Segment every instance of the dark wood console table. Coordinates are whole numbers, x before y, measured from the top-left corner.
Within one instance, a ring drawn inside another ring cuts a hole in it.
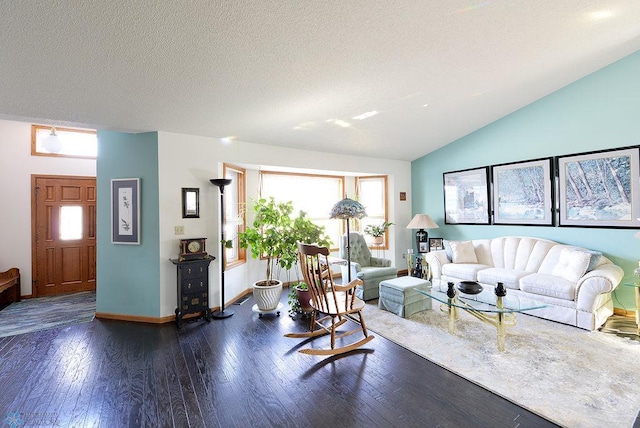
[[[197,259],[189,260],[170,259],[171,262],[177,266],[177,307],[175,311],[176,317],[176,325],[179,329],[182,324],[182,320],[185,315],[192,314],[196,314],[208,322],[211,320],[211,313],[209,305],[209,264],[216,258],[212,256],[205,256],[207,257]]]

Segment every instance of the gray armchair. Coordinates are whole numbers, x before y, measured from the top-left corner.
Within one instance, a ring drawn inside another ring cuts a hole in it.
[[[364,237],[360,233],[352,232],[350,237],[351,279],[361,279],[364,283],[356,288],[356,296],[363,300],[369,300],[378,298],[379,294],[379,284],[382,280],[397,278],[397,268],[391,266],[391,260],[372,256]],[[340,257],[347,260],[347,247],[346,249],[347,238],[346,234],[342,236],[340,243]],[[343,282],[347,281],[349,267],[345,263],[341,268]]]

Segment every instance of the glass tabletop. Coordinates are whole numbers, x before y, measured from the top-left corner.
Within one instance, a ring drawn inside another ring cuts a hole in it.
[[[628,282],[622,284],[625,286],[633,287],[637,288],[640,288],[640,283],[632,282],[634,283]]]
[[[549,306],[545,304],[535,305],[526,302],[522,302],[517,296],[509,296],[508,292],[503,298],[503,309],[497,308],[497,296],[493,295],[493,300],[491,304],[471,299],[471,295],[468,297],[462,293],[456,292],[456,296],[454,302],[450,303],[447,294],[430,288],[420,287],[416,287],[414,290],[444,304],[462,309],[488,313],[518,313],[532,310],[545,308]]]

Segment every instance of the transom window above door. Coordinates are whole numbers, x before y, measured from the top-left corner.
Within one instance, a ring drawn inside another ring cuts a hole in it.
[[[48,156],[63,157],[86,158],[97,158],[97,132],[94,130],[70,128],[46,126],[40,125],[32,125],[31,140],[31,154],[35,156]]]

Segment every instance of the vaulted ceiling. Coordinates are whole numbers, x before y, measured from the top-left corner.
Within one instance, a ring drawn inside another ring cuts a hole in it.
[[[0,118],[134,132],[158,130],[240,140],[248,142],[411,161],[476,130],[576,80],[640,49],[640,2],[625,0],[524,0],[482,1],[440,0],[268,1],[246,0],[219,1],[203,0],[180,1],[156,0],[112,1],[61,0],[47,1],[0,1]]]

